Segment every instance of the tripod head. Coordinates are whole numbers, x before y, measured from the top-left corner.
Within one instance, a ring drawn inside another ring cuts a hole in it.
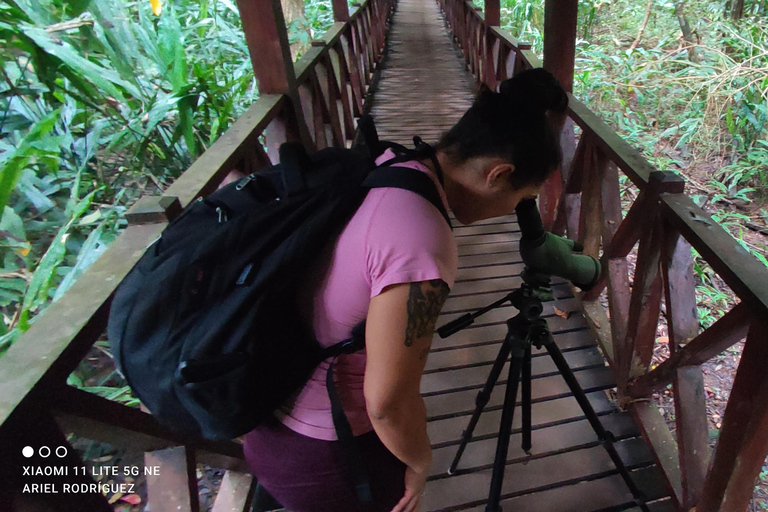
[[[521,274],[523,283],[518,289],[514,290],[501,299],[473,313],[469,313],[458,318],[441,327],[437,331],[441,338],[445,338],[473,324],[476,318],[493,309],[500,307],[508,302],[519,311],[521,316],[532,324],[541,325],[546,329],[546,322],[540,316],[543,311],[542,302],[554,300],[550,284],[551,276],[545,273],[533,271],[527,265]],[[542,331],[539,327],[536,331]],[[538,348],[541,345],[535,343]]]

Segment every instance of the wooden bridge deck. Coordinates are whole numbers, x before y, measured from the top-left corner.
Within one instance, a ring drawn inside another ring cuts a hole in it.
[[[529,456],[520,449],[520,412],[516,411],[502,495],[504,510],[553,512],[609,510],[634,510],[630,494],[547,354],[533,352],[533,448]],[[506,379],[505,369],[455,475],[449,477],[446,472],[474,406],[475,396],[485,381],[506,332],[505,320],[517,312],[510,305],[481,316],[475,325],[443,340],[436,336],[421,387],[429,415],[429,433],[434,445],[434,464],[425,499],[425,510],[483,510],[488,492]],[[400,0],[395,14],[386,58],[371,108],[382,138],[408,144],[414,134],[428,141],[436,141],[471,104],[474,81],[448,36],[440,10],[432,0]],[[633,469],[633,478],[648,497],[659,500],[650,509],[656,512],[673,510],[661,474],[631,417],[617,409],[606,392],[615,385],[567,283],[561,282],[554,286],[556,302],[546,304],[545,315],[557,342],[606,427],[620,440],[616,446],[626,464]],[[455,233],[459,247],[459,276],[437,325],[497,300],[520,284],[521,259],[518,252],[519,230],[513,216],[468,226],[456,224]],[[571,315],[556,314],[555,309]]]

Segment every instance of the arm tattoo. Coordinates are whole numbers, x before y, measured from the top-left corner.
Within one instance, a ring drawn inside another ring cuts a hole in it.
[[[450,290],[446,283],[439,279],[423,282],[411,283],[407,305],[408,311],[408,319],[406,331],[405,346],[410,347],[416,339],[430,334],[434,329],[438,315],[447,297]]]

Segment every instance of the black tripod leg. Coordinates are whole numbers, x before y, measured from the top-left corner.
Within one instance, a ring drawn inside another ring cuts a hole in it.
[[[522,395],[521,399],[522,419],[522,448],[524,452],[529,453],[532,446],[531,435],[532,426],[531,419],[531,346],[529,343],[526,348],[522,370]]]
[[[504,475],[517,395],[519,381],[524,364],[525,352],[521,347],[512,350],[512,354],[506,391],[494,462],[488,502],[485,511],[490,512],[503,512],[500,503],[500,498]]]
[[[508,340],[505,340],[502,345],[486,382],[483,388],[478,394],[475,401],[476,405],[475,409],[467,427],[463,432],[461,442],[454,458],[447,473],[451,476],[455,471],[468,442],[471,438],[482,411],[490,399],[491,393],[506,362],[510,352],[510,344]]]
[[[551,338],[545,345],[549,354],[580,406],[591,426],[612,460],[633,496],[636,503],[644,512],[648,511],[643,494],[637,487],[615,448],[613,435],[605,429],[599,419],[561,352]]]

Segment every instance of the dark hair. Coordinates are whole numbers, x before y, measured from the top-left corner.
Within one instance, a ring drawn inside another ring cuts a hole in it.
[[[568,96],[553,75],[541,68],[525,71],[501,83],[498,93],[487,88],[479,94],[472,106],[452,128],[442,136],[436,147],[459,163],[474,157],[500,157],[510,162],[516,167],[510,178],[513,187],[519,187],[543,183],[562,161],[558,134],[551,127],[546,112],[564,112],[568,103]]]

